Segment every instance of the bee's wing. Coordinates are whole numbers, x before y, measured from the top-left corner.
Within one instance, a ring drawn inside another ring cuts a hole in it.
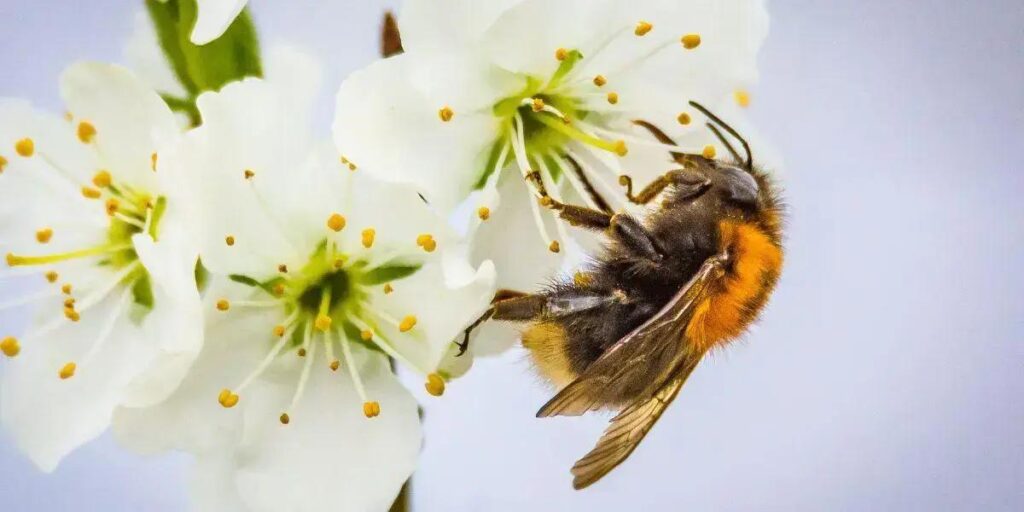
[[[594,448],[585,456],[575,463],[571,470],[574,476],[573,485],[575,489],[582,489],[597,481],[625,460],[636,448],[678,393],[687,378],[700,361],[701,355],[686,359],[676,376],[650,398],[639,400],[622,411],[614,418]]]
[[[593,363],[575,380],[563,389],[539,410],[536,417],[546,417],[560,415],[580,415],[607,405],[600,400],[601,390],[621,382],[633,382],[640,379],[650,381],[655,394],[677,375],[681,362],[688,357],[699,359],[703,354],[690,354],[692,348],[683,342],[684,331],[696,307],[725,260],[720,256],[713,256],[706,261],[695,275],[657,314],[618,341]]]

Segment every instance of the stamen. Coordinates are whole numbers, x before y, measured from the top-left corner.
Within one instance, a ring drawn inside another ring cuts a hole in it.
[[[437,248],[437,243],[434,239],[431,234],[422,234],[417,237],[416,242],[417,246],[422,247],[427,253],[432,252]]]
[[[689,125],[692,120],[690,114],[686,113],[687,112],[682,112],[677,116],[677,120],[680,125]]]
[[[598,87],[602,87],[607,84],[607,79],[602,75],[599,74],[594,77],[593,80],[594,85]]]
[[[293,323],[298,313],[293,313],[289,318],[285,320],[285,324],[289,326],[286,332],[282,333],[278,340],[261,362],[242,382],[238,387],[238,393],[242,392],[270,366],[288,342],[290,341],[295,328]],[[234,401],[237,402],[237,394]]]
[[[218,403],[225,408],[231,408],[238,404],[239,399],[239,395],[235,394],[230,389],[224,388],[220,393],[218,397]]]
[[[327,219],[327,225],[332,231],[338,232],[342,230],[346,225],[346,218],[338,213],[334,213]]]
[[[1,156],[0,157],[0,174],[2,174],[8,162],[8,161],[5,157]]]
[[[619,95],[615,92],[609,92],[606,97],[608,103],[613,105],[617,104],[619,100]]]
[[[115,198],[109,198],[105,204],[105,210],[108,216],[114,216],[118,212],[120,205],[119,201]],[[140,227],[144,227],[146,225],[137,221],[134,221],[134,224]],[[127,218],[121,220],[124,220],[127,222]]]
[[[10,358],[16,357],[20,352],[20,345],[17,339],[9,336],[4,338],[0,343],[0,351],[2,351],[4,355]]]
[[[279,418],[280,423],[284,425],[288,425],[290,422],[290,418],[288,414],[286,413],[282,413]]]
[[[288,272],[288,268],[286,264],[279,264],[277,268],[279,273],[286,273]]]
[[[379,416],[381,410],[379,402],[373,401],[368,402],[364,402],[363,406],[363,410],[364,414],[367,418],[373,418]]]
[[[276,325],[273,329],[273,333],[275,337],[280,337],[284,336],[286,328],[285,325]]]
[[[563,61],[568,57],[569,53],[567,49],[563,48],[558,48],[555,53],[555,58],[559,61]]]
[[[112,176],[107,170],[101,170],[96,173],[92,179],[92,183],[99,189],[106,188],[110,186],[112,182]]]
[[[216,304],[216,309],[220,311],[228,311],[231,306],[230,302],[226,299],[219,299]]]
[[[443,395],[445,390],[445,381],[438,373],[432,373],[427,376],[427,380],[425,386],[426,391],[430,394],[438,397]]]
[[[639,21],[636,26],[634,32],[635,36],[641,37],[645,35],[651,31],[654,25],[646,21]]]
[[[34,155],[35,150],[34,141],[30,138],[23,138],[25,139],[18,140],[15,144],[15,150],[17,154],[23,157],[28,158]]]
[[[340,366],[340,361],[335,358],[333,346],[334,345],[334,341],[331,335],[331,331],[324,332],[324,343],[326,351],[326,357],[329,362],[329,367],[332,372],[336,372]]]
[[[151,169],[153,172],[157,172],[158,155],[155,151],[153,154],[152,152],[150,159]]]
[[[383,292],[386,294],[389,294],[393,293],[394,289],[393,287],[390,283],[386,283],[383,288]]]
[[[563,123],[558,123],[545,116],[537,116],[534,118],[542,123],[581,143],[614,153],[620,156],[625,156],[628,152],[628,147],[624,140],[611,141],[602,139],[582,131],[574,124],[570,125]]]
[[[358,394],[364,403],[363,409],[365,417],[371,418],[379,414],[380,410],[379,405],[375,402],[370,402],[367,397],[362,381],[355,364],[347,334],[342,329],[340,340],[344,359],[354,386]],[[369,404],[376,404],[375,406]]]
[[[487,206],[483,206],[478,208],[477,212],[477,216],[478,216],[480,220],[485,221],[489,219],[490,215],[490,210]]]
[[[41,244],[45,244],[49,242],[52,238],[53,232],[52,228],[46,228],[38,230],[35,235],[37,242]]]
[[[234,245],[236,241],[235,237],[231,235],[229,235],[225,237],[225,244],[230,247],[230,246],[234,246]]]
[[[407,332],[411,330],[416,324],[417,320],[416,316],[412,315],[408,315],[403,318],[399,325],[400,332]]]
[[[6,257],[7,264],[12,267],[17,266],[39,265],[60,262],[80,258],[105,254],[126,250],[131,248],[132,244],[122,244],[118,245],[105,245],[74,251],[63,253],[41,256],[24,256],[8,253]]]
[[[59,274],[55,271],[47,271],[44,276],[49,283],[55,283],[59,278]]]
[[[531,104],[533,112],[539,112],[544,109],[545,103],[542,98],[537,97],[532,99],[532,101],[526,99],[523,101],[529,101]]]
[[[709,144],[704,147],[702,151],[702,156],[707,159],[714,159],[717,152],[715,146]]]
[[[372,330],[367,329],[363,329],[360,333],[360,336],[363,341],[372,341],[373,339],[373,334]]]
[[[245,169],[243,172],[244,179],[249,180],[251,180],[255,175],[254,171],[250,169]]]
[[[362,245],[366,248],[371,248],[374,242],[375,236],[375,229],[371,228],[367,228],[362,231],[361,235],[361,239]]]
[[[738,105],[745,108],[749,106],[751,102],[751,98],[749,92],[743,89],[739,89],[734,92],[735,101]]]
[[[439,117],[443,122],[447,122],[451,121],[454,115],[454,111],[448,106],[445,106],[440,109],[438,113]]]
[[[60,369],[59,374],[60,379],[66,380],[74,376],[77,366],[75,362],[68,362]]]
[[[332,288],[329,286],[325,286],[322,291],[318,314],[315,320],[315,325],[318,330],[325,332],[329,330],[332,324],[332,319],[328,314],[332,293]]]
[[[693,34],[687,34],[682,36],[680,40],[685,49],[691,50],[697,48],[701,43],[701,36],[695,33]]]
[[[86,121],[79,122],[77,129],[77,138],[83,143],[87,144],[92,142],[97,133],[96,128],[90,123]]]
[[[541,172],[541,179],[547,183],[547,187],[551,196],[549,200],[553,199],[561,204],[562,200],[550,169],[543,158],[537,158]],[[561,238],[565,240],[569,240],[570,236],[567,230],[565,222],[560,222],[556,220],[555,224]],[[552,241],[547,248],[553,253],[560,253],[560,244],[556,241]]]
[[[72,286],[70,283],[66,283],[62,285],[61,289],[62,293],[66,295],[70,295],[72,291]]]
[[[97,199],[101,197],[101,191],[97,189],[89,187],[83,186],[81,189],[82,196],[88,199]]]
[[[308,346],[309,354],[301,372],[296,390],[288,409],[293,411],[301,399],[309,379],[310,372],[315,358],[316,344],[312,344],[312,329],[307,327],[305,338],[304,345]],[[287,424],[287,412],[280,417],[283,424]]]

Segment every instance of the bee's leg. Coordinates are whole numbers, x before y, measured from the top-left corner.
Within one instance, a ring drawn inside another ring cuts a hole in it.
[[[627,175],[620,176],[619,181],[626,189],[627,198],[633,203],[643,205],[647,204],[662,193],[668,186],[674,186],[686,195],[696,194],[711,184],[707,177],[697,171],[688,169],[677,169],[660,176],[641,190],[638,194],[634,195],[632,178]]]
[[[576,175],[580,180],[586,193],[593,203],[601,211],[611,214],[613,211],[608,202],[601,196],[592,183],[582,167],[575,159],[568,155],[563,155],[563,158],[570,163]]]
[[[670,146],[676,146],[675,141],[668,136],[665,132],[650,122],[642,120],[634,120],[632,123],[647,130],[656,139],[661,143]],[[680,152],[670,152],[670,154],[675,162],[686,167],[692,165],[692,159],[703,159],[703,155]]]
[[[491,319],[511,321],[529,321],[540,317],[545,311],[548,300],[547,295],[535,294],[529,294],[508,290],[499,290],[496,294],[489,309],[475,321],[464,330],[462,343],[455,342],[459,347],[458,357],[462,355],[468,350],[471,333],[483,323]]]
[[[550,207],[560,212],[560,217],[575,226],[606,232],[629,248],[636,254],[658,262],[664,257],[665,253],[653,235],[641,224],[633,218],[624,214],[618,214],[610,215],[606,213],[584,207],[551,202]]]

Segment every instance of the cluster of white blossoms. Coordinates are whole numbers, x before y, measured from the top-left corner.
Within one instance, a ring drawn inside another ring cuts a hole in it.
[[[396,378],[396,367],[421,378],[427,393],[437,396],[469,366],[473,352],[458,358],[460,333],[485,311],[498,288],[535,289],[578,244],[538,201],[541,189],[556,200],[614,209],[627,207],[618,177],[627,173],[643,182],[670,169],[670,151],[717,151],[700,114],[687,105],[694,98],[720,110],[749,102],[748,88],[756,78],[755,57],[768,25],[762,0],[407,0],[399,16],[405,53],[376,63],[346,79],[338,94],[332,143],[310,129],[320,77],[317,63],[294,51],[270,52],[264,78],[243,78],[195,97],[196,126],[184,126],[159,92],[127,68],[95,62],[72,65],[60,79],[65,116],[42,114],[23,101],[0,99],[0,249],[6,256],[6,278],[39,277],[0,299],[0,310],[29,307],[34,315],[25,333],[0,333],[3,356],[0,420],[26,454],[44,470],[52,470],[66,454],[111,427],[119,440],[142,453],[182,449],[196,455],[195,497],[199,508],[213,510],[386,510],[413,471],[422,442],[417,400]],[[216,40],[244,8],[246,1],[196,0],[198,16],[189,36],[197,45]],[[499,342],[473,348],[481,353],[502,349],[512,337],[492,334]],[[676,141],[654,138],[648,127],[656,127]]]

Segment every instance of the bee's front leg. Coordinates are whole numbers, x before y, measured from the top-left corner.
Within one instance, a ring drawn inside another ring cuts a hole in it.
[[[548,301],[548,296],[540,294],[529,294],[508,290],[499,290],[492,301],[492,305],[475,321],[464,330],[462,343],[456,342],[459,348],[458,357],[468,351],[471,333],[483,323],[489,320],[524,321],[534,320],[544,314]]]

